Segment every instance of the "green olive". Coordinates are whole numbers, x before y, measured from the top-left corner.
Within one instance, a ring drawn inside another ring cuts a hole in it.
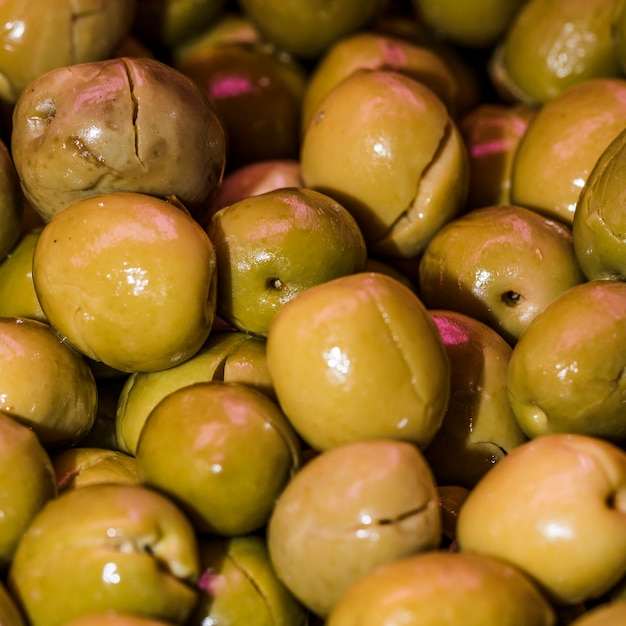
[[[316,615],[325,617],[350,585],[377,566],[408,555],[435,549],[441,541],[441,517],[436,486],[430,468],[417,446],[389,438],[348,443],[323,452],[309,461],[292,479],[279,497],[269,523],[267,535],[270,557],[279,577],[296,597]]]
[[[334,42],[340,38],[363,28],[382,12],[389,3],[388,0],[293,0],[287,3],[280,0],[242,0],[238,3],[242,11],[257,27],[264,37],[286,51],[300,57],[310,59],[318,57]]]
[[[0,141],[0,258],[9,253],[19,239],[22,231],[22,221],[24,213],[24,207],[22,193],[16,170],[7,146],[4,142]]]
[[[523,430],[531,437],[554,433],[566,432],[592,435],[616,441],[626,441],[626,423],[623,412],[623,405],[626,400],[626,387],[623,375],[626,361],[621,345],[626,336],[626,283],[615,280],[598,280],[582,283],[567,290],[548,305],[530,324],[513,350],[509,366],[507,386],[512,408]]]
[[[26,626],[23,616],[15,601],[5,586],[4,582],[0,582],[0,623],[4,626]]]
[[[555,611],[532,580],[521,571],[497,559],[479,555],[454,552],[432,551],[427,553],[400,559],[380,567],[357,581],[340,600],[327,621],[327,626],[393,626],[402,623],[424,626],[455,626],[462,623],[467,626],[551,626],[556,623]]]
[[[215,247],[217,259],[217,315],[238,329],[260,336],[267,336],[272,321],[283,306],[306,289],[339,277],[363,271],[366,265],[367,249],[363,235],[352,214],[340,204],[325,194],[307,188],[283,188],[250,197],[225,207],[214,214],[207,228],[207,232]]]
[[[625,259],[626,243],[626,221],[623,214],[622,188],[626,180],[623,167],[626,163],[626,129],[618,134],[601,155],[589,175],[586,185],[582,190],[576,206],[572,227],[574,245],[577,257],[585,276],[590,280],[606,278],[613,279],[626,279],[626,263]]]
[[[451,396],[442,425],[424,452],[439,485],[458,485],[470,489],[501,459],[512,449],[526,441],[526,437],[520,428],[510,405],[507,393],[507,374],[512,348],[494,329],[466,315],[449,311],[434,311],[430,312],[441,335],[451,363],[452,379]]]
[[[243,384],[212,381],[183,387],[167,395],[151,412],[142,430],[136,456],[139,475],[143,483],[166,493],[183,507],[199,532],[230,536],[245,534],[259,529],[266,524],[277,498],[300,464],[300,444],[290,424],[277,405],[262,393]]]
[[[124,57],[60,68],[45,74],[29,85],[15,105],[11,141],[12,154],[25,196],[35,209],[46,221],[75,201],[99,194],[120,191],[140,192],[163,198],[174,196],[193,214],[210,201],[221,181],[225,165],[225,140],[223,127],[208,99],[190,79],[172,67],[151,58]]]
[[[0,5],[0,17],[6,42],[0,50],[0,99],[11,104],[15,103],[27,85],[49,71],[75,64],[102,60],[111,56],[130,29],[137,5],[136,0],[114,0],[95,4],[89,0],[5,0]]]
[[[419,265],[419,294],[428,308],[458,311],[485,323],[502,335],[510,343],[515,343],[531,321],[551,300],[571,286],[584,282],[585,278],[578,264],[569,227],[521,206],[513,205],[494,205],[470,211],[453,220],[436,233],[424,252]]]
[[[202,572],[198,582],[199,600],[187,626],[201,626],[205,624],[244,624],[248,626],[305,626],[309,625],[308,612],[294,597],[278,577],[271,562],[265,538],[258,535],[243,535],[238,537],[226,538],[204,536],[200,540],[200,561]]]
[[[86,615],[64,622],[63,626],[174,626],[173,622],[167,622],[162,620],[135,614],[107,611]]]
[[[3,577],[11,562],[18,544],[28,525],[48,501],[56,497],[58,493],[54,470],[50,457],[39,441],[33,430],[15,420],[4,412],[0,412],[0,474],[1,478],[0,491],[0,573]],[[0,617],[0,623],[5,624]],[[7,626],[13,626],[8,621]]]
[[[604,602],[593,607],[575,620],[571,622],[571,626],[614,626],[620,624],[626,620],[626,602]]]
[[[545,103],[560,95],[571,86],[593,78],[617,77],[622,75],[613,38],[613,17],[618,0],[596,0],[592,3],[585,0],[530,0],[521,3],[508,29],[493,52],[489,68],[492,81],[505,97],[531,104]]]
[[[139,485],[106,485],[102,484],[67,490],[51,501],[40,511],[21,538],[8,574],[8,586],[23,609],[30,626],[62,626],[72,619],[99,612],[116,611],[182,624],[194,608],[198,596],[194,586],[200,572],[197,538],[187,517],[166,497]]]
[[[626,80],[622,78],[595,78],[577,83],[546,103],[536,112],[519,143],[511,174],[511,201],[571,225],[579,197],[596,162],[610,143],[626,126]]]

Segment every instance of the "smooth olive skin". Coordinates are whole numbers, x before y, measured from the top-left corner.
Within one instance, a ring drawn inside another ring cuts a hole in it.
[[[379,565],[407,555],[429,550],[438,546],[441,539],[441,517],[436,486],[429,467],[419,449],[410,443],[387,439],[353,442],[323,452],[309,461],[290,481],[278,500],[269,522],[267,536],[270,557],[278,575],[295,596],[316,615],[323,617],[327,615],[346,589],[358,578]]]
[[[465,209],[470,210],[498,204],[511,204],[511,175],[516,152],[522,137],[537,109],[523,104],[513,105],[494,103],[482,103],[467,112],[459,121],[459,128],[468,149],[469,163],[469,188]]]
[[[13,105],[29,83],[46,73],[58,68],[80,63],[96,61],[110,57],[129,31],[137,4],[135,0],[115,0],[95,4],[89,0],[5,0],[0,8],[0,22],[3,26],[3,44],[0,48],[0,99]]]
[[[194,82],[172,67],[151,58],[120,57],[101,61],[60,68],[37,78],[22,94],[14,108],[11,147],[14,162],[25,196],[46,222],[74,201],[99,194],[121,191],[140,192],[163,198],[174,196],[192,213],[199,211],[212,197],[221,181],[225,166],[225,143],[224,130],[212,105]]]
[[[195,355],[180,365],[155,372],[140,372],[131,374],[126,380],[120,394],[116,407],[115,428],[117,440],[120,450],[132,455],[136,454],[141,432],[151,412],[166,395],[183,387],[196,383],[214,380],[223,380],[227,382],[242,382],[250,385],[272,398],[274,394],[265,362],[265,342],[246,333],[226,331],[212,331],[205,343]],[[255,344],[250,353],[247,348],[251,343]]]
[[[412,0],[412,4],[418,17],[442,38],[455,44],[472,48],[488,48],[496,44],[507,31],[510,25],[515,19],[520,7],[524,4],[524,0],[464,0],[460,2],[456,0]]]
[[[571,605],[602,597],[626,574],[626,530],[624,526],[624,513],[626,509],[626,453],[620,448],[602,439],[575,434],[566,433],[541,436],[515,448],[490,471],[472,490],[461,507],[457,522],[457,541],[461,552],[483,554],[504,560],[530,575],[556,606]]]
[[[450,364],[442,341],[432,320],[416,294],[398,280],[381,273],[365,272],[344,277],[307,289],[283,307],[274,320],[267,337],[267,363],[279,403],[295,429],[313,449],[322,450],[357,440],[386,437],[408,440],[423,448],[431,441],[441,424],[450,394]]]
[[[333,43],[342,37],[361,29],[382,13],[389,3],[388,0],[297,0],[287,3],[276,0],[269,2],[265,0],[240,0],[239,6],[245,16],[255,25],[265,38],[293,55],[307,59],[316,59]]]
[[[450,400],[441,426],[433,440],[423,451],[439,485],[458,485],[470,489],[498,462],[511,450],[527,440],[511,408],[507,392],[507,374],[512,348],[497,332],[487,325],[461,313],[431,310],[430,313],[442,337],[451,365],[452,380]]]
[[[0,489],[0,572],[4,575],[10,564],[21,537],[29,523],[48,501],[56,497],[58,493],[53,466],[49,455],[39,441],[33,430],[15,420],[4,412],[0,412],[0,474],[2,478]]]
[[[493,51],[489,71],[492,81],[506,98],[531,104],[539,104],[547,102],[558,96],[570,87],[588,79],[620,76],[622,74],[613,38],[612,24],[617,0],[601,0],[591,3],[584,0],[531,0],[521,4],[508,30]]]
[[[278,496],[300,465],[300,444],[290,424],[276,404],[260,392],[240,383],[213,381],[184,387],[169,394],[151,412],[142,430],[136,456],[139,475],[142,482],[167,494],[186,511],[198,532],[229,536],[245,534],[258,530],[266,524]]]
[[[553,626],[556,622],[555,611],[531,579],[515,568],[499,560],[483,556],[452,552],[430,551],[383,565],[356,582],[339,601],[326,622],[328,626],[393,626],[400,623],[414,623],[423,626],[455,626],[462,623],[468,626]]]
[[[308,80],[302,103],[302,128],[304,132],[320,102],[331,89],[357,69],[386,69],[400,72],[422,82],[433,90],[451,111],[455,112],[457,94],[459,87],[457,80],[451,68],[436,52],[425,46],[419,46],[401,38],[365,31],[341,39],[331,46],[315,65]]]
[[[23,232],[14,246],[0,264],[0,316],[25,317],[43,322],[47,321],[36,294],[32,276],[33,255],[35,246],[41,231],[40,227]]]
[[[625,259],[626,243],[623,235],[626,224],[623,215],[622,189],[626,179],[623,172],[626,161],[626,130],[622,130],[602,153],[591,172],[577,202],[573,220],[572,229],[575,251],[581,267],[588,280],[603,279],[626,279],[626,265]]]
[[[511,187],[511,199],[513,203],[529,208],[570,225],[573,220],[577,202],[592,169],[604,150],[626,125],[626,81],[622,78],[596,78],[577,83],[543,105],[533,118],[519,144],[512,170]]]
[[[227,166],[230,170],[247,164],[269,159],[293,159],[298,158],[301,103],[306,82],[306,75],[303,68],[291,58],[283,58],[275,51],[256,44],[227,43],[219,45],[210,45],[191,50],[175,60],[175,67],[195,82],[211,101],[223,126],[227,140]]]
[[[213,24],[220,14],[225,4],[225,0],[136,0],[137,7],[133,18],[133,32],[151,45],[162,47],[167,50],[181,45],[199,35]]]
[[[6,143],[0,141],[0,259],[12,249],[19,239],[22,231],[22,221],[24,213],[22,192],[14,164]]]
[[[8,575],[8,585],[32,626],[61,626],[71,619],[107,610],[130,613],[182,624],[190,614],[198,597],[193,585],[199,574],[199,558],[197,540],[189,520],[169,499],[146,487],[134,485],[93,485],[66,491],[48,503],[31,523],[20,541]]]
[[[603,603],[589,610],[572,622],[570,626],[615,626],[623,623],[626,618],[626,603],[618,601]]]
[[[419,293],[426,306],[432,309],[444,309],[463,313],[487,324],[503,336],[509,343],[514,344],[534,317],[552,300],[570,287],[585,281],[574,251],[571,230],[568,226],[518,205],[495,205],[470,211],[451,221],[436,234],[427,247],[419,263]]]
[[[96,613],[83,616],[65,622],[62,626],[174,626],[173,623],[133,614],[116,612],[112,612]]]
[[[363,233],[371,253],[383,257],[417,257],[435,232],[459,212],[466,198],[468,179],[467,153],[459,131],[442,101],[429,87],[396,71],[360,69],[355,71],[328,93],[318,105],[304,134],[300,157],[302,175],[305,185],[335,198],[353,214]]]
[[[94,421],[97,408],[97,387],[92,372],[83,357],[64,342],[48,324],[27,318],[1,317],[0,322],[0,411],[4,411],[23,424],[33,429],[44,446],[50,449],[76,444],[88,433]],[[34,387],[33,380],[38,381]]]
[[[33,278],[36,292],[44,312],[51,325],[88,358],[123,372],[153,371],[173,366],[189,358],[199,350],[209,334],[215,315],[216,287],[216,261],[214,247],[204,230],[188,213],[173,204],[145,194],[118,192],[79,200],[56,215],[43,228],[36,245],[33,260]]]
[[[260,535],[244,535],[239,537],[225,538],[204,536],[200,538],[200,560],[202,572],[198,582],[199,599],[195,610],[185,626],[201,626],[208,623],[228,625],[243,624],[250,626],[308,626],[308,611],[294,597],[277,576],[270,559],[266,541]]]
[[[0,623],[4,626],[26,626],[24,620],[23,616],[14,600],[8,591],[4,582],[0,582]]]
[[[137,468],[136,459],[119,451],[101,448],[79,446],[58,451],[52,455],[51,459],[53,464],[59,493],[69,490],[96,484],[140,484]]]
[[[513,351],[509,365],[507,387],[512,408],[522,428],[530,438],[549,433],[570,432],[596,436],[615,441],[624,441],[626,437],[626,423],[623,410],[626,394],[623,373],[626,361],[621,345],[626,333],[626,283],[616,280],[597,280],[583,283],[569,289],[547,306],[531,323]]]
[[[217,259],[217,314],[238,329],[262,337],[267,336],[272,321],[283,306],[305,290],[333,279],[363,271],[366,265],[367,247],[362,233],[352,214],[340,204],[325,194],[307,188],[283,188],[250,197],[225,207],[214,214],[206,230],[215,247]]]

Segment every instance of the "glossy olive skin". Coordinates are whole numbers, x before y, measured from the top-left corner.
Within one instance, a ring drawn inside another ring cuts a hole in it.
[[[24,618],[11,595],[9,593],[4,583],[5,582],[0,582],[0,623],[7,626],[25,626]]]
[[[265,0],[240,0],[239,5],[241,10],[259,30],[265,38],[293,55],[307,59],[316,59],[333,43],[342,37],[361,29],[382,13],[388,4],[388,0],[297,0],[287,3],[276,0],[269,2]]]
[[[300,156],[302,176],[306,186],[320,191],[336,199],[353,214],[363,233],[371,253],[383,257],[417,257],[435,232],[459,212],[466,198],[468,181],[468,162],[466,149],[459,132],[443,102],[430,88],[412,78],[394,71],[361,69],[355,71],[328,93],[317,107],[305,132]]]
[[[333,279],[363,271],[366,265],[367,247],[361,230],[350,212],[327,195],[305,188],[283,188],[250,197],[225,207],[213,215],[206,231],[215,247],[218,271],[217,290],[217,315],[240,330],[260,336],[267,336],[272,321],[283,306],[305,290]]]
[[[555,611],[531,579],[515,568],[498,560],[483,556],[452,552],[431,551],[423,554],[407,557],[385,565],[366,575],[346,591],[327,620],[328,626],[395,626],[399,619],[424,626],[454,626],[461,623],[470,626],[553,626],[556,622]]]
[[[227,382],[242,382],[251,386],[273,398],[273,388],[265,361],[265,342],[246,333],[226,331],[212,331],[202,348],[190,359],[179,365],[155,372],[140,372],[131,374],[126,380],[120,394],[116,409],[115,425],[116,437],[120,450],[132,455],[136,454],[141,432],[150,413],[166,395],[183,387],[196,383],[214,380],[223,380]]]
[[[140,484],[136,460],[132,457],[121,452],[109,449],[81,446],[61,450],[53,454],[51,458],[55,473],[59,494],[69,489],[74,489],[96,484]]]
[[[511,175],[516,152],[520,142],[532,118],[536,112],[536,108],[522,104],[514,105],[495,103],[483,103],[468,111],[459,121],[459,128],[468,149],[470,175],[467,201],[465,207],[467,211],[497,204],[511,204]]]
[[[533,118],[519,144],[511,175],[511,202],[537,211],[571,225],[579,196],[593,167],[604,150],[626,125],[626,81],[622,78],[596,78],[577,83],[543,105]]]
[[[305,626],[309,624],[308,613],[278,578],[271,562],[265,539],[258,535],[245,535],[231,538],[200,537],[200,560],[202,572],[198,582],[199,599],[195,610],[185,626],[201,626],[208,623],[225,624],[245,624],[249,626]]]
[[[588,280],[603,279],[626,279],[626,264],[624,260],[625,243],[622,235],[624,231],[623,202],[621,192],[624,180],[623,165],[626,161],[626,129],[617,135],[600,156],[590,174],[577,202],[572,227],[574,246],[581,268]]]
[[[573,245],[571,230],[568,226],[518,205],[494,205],[467,212],[446,225],[433,237],[419,263],[419,294],[427,307],[461,312],[484,322],[504,337],[509,343],[514,344],[534,317],[554,298],[570,287],[584,282],[585,278],[578,264]]]
[[[210,102],[192,81],[174,68],[151,58],[123,57],[57,69],[37,78],[21,96],[14,109],[11,145],[14,162],[25,196],[45,221],[74,201],[97,194],[124,191],[140,192],[163,198],[174,196],[193,213],[209,202],[220,183],[225,166],[225,143],[224,130]]]
[[[107,610],[131,613],[181,624],[190,615],[197,598],[193,585],[199,574],[199,558],[197,540],[190,522],[169,499],[145,487],[130,485],[94,485],[64,492],[42,509],[21,539],[8,575],[9,588],[25,612],[29,624],[33,626],[61,626],[71,619]]]
[[[258,530],[267,522],[277,497],[300,465],[300,444],[291,426],[277,405],[260,392],[240,383],[213,381],[184,387],[169,394],[151,412],[142,430],[136,455],[138,471],[142,482],[167,494],[182,506],[199,532],[230,536],[245,534]]]
[[[600,597],[611,589],[626,573],[626,532],[623,521],[626,508],[626,452],[603,439],[568,433],[542,436],[517,447],[496,465],[472,490],[461,507],[457,523],[457,539],[461,552],[477,553],[501,559],[529,574],[556,605],[571,605]]]
[[[195,48],[177,58],[175,67],[193,80],[212,102],[223,126],[227,140],[227,165],[230,170],[247,164],[269,159],[294,159],[298,157],[301,102],[306,82],[306,76],[302,67],[292,59],[282,57],[273,50],[256,44],[227,43]]]
[[[47,451],[43,447],[33,431],[4,412],[0,412],[0,473],[2,477],[2,485],[0,490],[0,572],[4,575],[12,559],[18,543],[27,526],[46,503],[57,496],[57,488],[53,466]]]
[[[80,63],[96,61],[110,57],[129,31],[137,5],[136,0],[117,0],[95,4],[87,0],[6,0],[0,8],[0,21],[3,27],[5,42],[0,51],[0,99],[13,105],[24,88],[35,79],[48,72],[58,68]]]
[[[615,441],[626,441],[626,424],[623,414],[623,406],[626,396],[622,373],[626,362],[621,346],[626,329],[623,316],[626,312],[626,283],[616,280],[598,280],[583,283],[569,289],[551,303],[536,317],[513,350],[509,366],[507,387],[512,408],[523,430],[531,437],[549,433],[570,432],[592,435]]]
[[[436,52],[425,46],[419,46],[401,38],[365,31],[341,39],[331,46],[315,65],[307,83],[302,105],[302,129],[305,130],[320,102],[332,88],[357,69],[386,69],[400,72],[422,82],[433,90],[452,111],[456,111],[456,100],[459,86],[452,70],[448,65]]]
[[[206,29],[210,27],[220,14],[225,4],[225,0],[136,0],[137,7],[134,16],[133,31],[152,46],[157,46],[166,50],[181,45],[199,35]]]
[[[36,244],[33,260],[33,281],[43,310],[51,325],[87,357],[123,372],[154,371],[175,365],[194,355],[207,338],[214,320],[216,293],[216,259],[213,245],[203,229],[187,213],[171,203],[144,194],[118,192],[94,196],[76,202],[56,215],[43,229]]]
[[[531,0],[521,4],[508,30],[493,52],[489,69],[492,80],[506,98],[531,104],[539,104],[547,102],[561,94],[571,86],[589,79],[621,76],[621,70],[613,38],[612,23],[617,4],[616,0],[601,0],[591,3],[584,0],[555,0],[548,2],[541,0]]]
[[[43,322],[47,321],[36,294],[32,276],[33,252],[41,230],[40,227],[23,232],[19,239],[0,264],[0,315],[6,316],[25,317]]]
[[[452,379],[450,399],[442,425],[424,453],[439,485],[458,485],[470,489],[498,462],[511,450],[527,440],[511,408],[507,392],[507,374],[512,348],[495,330],[471,317],[451,311],[430,311],[442,337],[451,365]]]
[[[520,7],[524,4],[524,0],[513,0],[506,2],[499,0],[434,0],[412,0],[412,4],[418,17],[442,38],[455,44],[472,48],[488,48],[498,42],[507,31],[510,25],[515,19]]]
[[[279,498],[270,520],[267,534],[270,557],[278,575],[295,596],[316,615],[325,618],[348,587],[358,578],[377,566],[401,557],[436,548],[441,540],[441,517],[436,486],[429,467],[417,447],[406,442],[386,439],[348,443],[323,452],[311,460],[292,478]]]
[[[82,356],[65,343],[48,324],[25,318],[3,317],[0,321],[0,378],[2,382],[0,408],[20,422],[33,429],[44,446],[49,449],[76,444],[88,433],[94,421],[97,407],[97,391],[95,379],[87,363]],[[37,380],[37,386],[33,386],[32,380]]]
[[[416,294],[398,280],[381,273],[366,272],[340,278],[308,289],[282,307],[271,326],[267,341],[267,361],[275,392],[281,406],[296,430],[313,449],[322,450],[356,440],[386,437],[404,439],[424,447],[431,441],[441,424],[450,394],[450,364],[442,341],[433,321]]]

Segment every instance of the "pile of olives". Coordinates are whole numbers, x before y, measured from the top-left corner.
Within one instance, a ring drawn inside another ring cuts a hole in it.
[[[9,0],[0,3],[0,626],[603,626],[626,623],[626,36],[626,3],[622,0],[112,0]]]

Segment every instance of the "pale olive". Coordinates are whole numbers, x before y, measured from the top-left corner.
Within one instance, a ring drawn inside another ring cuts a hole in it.
[[[11,142],[13,159],[25,195],[34,208],[46,221],[75,201],[99,194],[119,191],[140,192],[163,198],[175,196],[192,214],[208,203],[219,185],[225,168],[225,140],[223,128],[212,105],[193,81],[172,67],[152,58],[118,57],[102,61],[69,66],[48,72],[31,83],[15,104]]]
[[[408,555],[436,548],[441,540],[441,517],[436,486],[430,468],[417,447],[409,443],[391,439],[351,442],[328,450],[309,460],[287,485],[277,502],[269,522],[267,535],[270,558],[279,577],[296,597],[315,614],[321,617],[327,616],[344,592],[359,578],[380,565]]]

